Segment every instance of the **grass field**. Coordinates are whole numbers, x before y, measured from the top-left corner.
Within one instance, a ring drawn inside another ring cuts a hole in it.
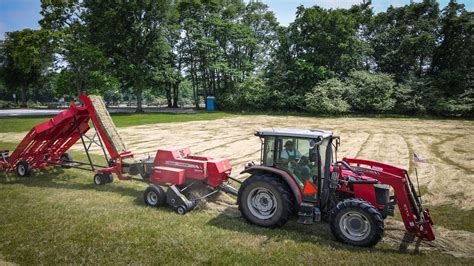
[[[112,118],[117,127],[138,126],[136,125],[152,124],[176,122],[183,122],[196,121],[211,120],[233,116],[232,114],[224,112],[201,112],[194,114],[178,114],[162,113],[140,114],[111,114]],[[32,117],[25,117],[21,118],[11,117],[0,117],[0,133],[9,132],[20,132],[29,131],[34,126],[49,119],[51,116],[36,116]]]
[[[194,152],[230,158],[237,174],[245,161],[257,160],[260,141],[251,134],[254,129],[270,125],[335,128],[342,137],[342,155],[362,157],[394,163],[409,169],[414,167],[407,154],[413,149],[429,158],[434,163],[419,166],[422,189],[437,226],[437,233],[441,240],[433,246],[423,245],[417,250],[412,244],[394,243],[395,236],[403,237],[403,231],[396,228],[397,216],[386,225],[387,238],[373,248],[357,248],[341,244],[334,240],[327,225],[302,226],[293,221],[280,229],[266,229],[249,225],[240,217],[235,218],[216,211],[195,211],[181,217],[167,208],[153,209],[144,205],[142,197],[146,185],[139,182],[115,182],[98,188],[92,184],[92,173],[73,169],[52,168],[35,172],[30,178],[19,178],[11,174],[0,174],[0,261],[24,264],[104,263],[109,264],[208,263],[231,264],[336,264],[473,264],[472,249],[460,247],[460,254],[451,249],[438,249],[439,245],[449,240],[469,243],[474,233],[472,202],[468,189],[472,182],[472,169],[469,162],[458,162],[458,156],[464,157],[474,151],[471,145],[446,145],[453,142],[470,143],[473,124],[469,121],[448,121],[353,119],[338,120],[288,117],[248,116],[242,117],[227,116],[219,120],[186,122],[167,124],[122,127],[119,131],[132,151],[147,152],[175,143],[189,145]],[[0,148],[13,149],[23,133],[1,134]],[[448,180],[459,191],[455,193],[447,188],[445,192],[437,186],[438,176]],[[72,150],[73,158],[86,160],[78,147]],[[410,134],[403,135],[398,125],[407,123]],[[14,125],[24,123],[23,118],[9,121]],[[450,155],[450,162],[435,156]],[[414,137],[427,129],[427,134]],[[462,133],[459,140],[452,138]],[[462,180],[464,187],[458,186]],[[8,143],[4,141],[11,135]]]

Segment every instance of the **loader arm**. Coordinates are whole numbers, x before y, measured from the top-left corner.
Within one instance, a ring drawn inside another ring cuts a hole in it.
[[[377,180],[382,184],[386,184],[390,186],[394,189],[394,195],[402,217],[406,231],[415,234],[419,239],[431,241],[435,239],[432,220],[428,209],[423,209],[419,198],[406,170],[393,166],[372,161],[359,159],[343,158],[343,161],[347,162],[351,167],[363,173],[363,175]]]

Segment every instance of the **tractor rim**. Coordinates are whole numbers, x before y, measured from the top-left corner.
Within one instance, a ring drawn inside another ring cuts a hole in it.
[[[23,164],[19,164],[21,165],[18,165],[18,174],[21,176],[25,175],[26,171],[26,169],[24,165]]]
[[[97,174],[97,175],[94,176],[94,180],[95,184],[99,185],[100,183],[101,185],[102,179],[101,181],[101,176]]]
[[[150,191],[147,195],[147,200],[150,205],[156,205],[158,202],[158,196],[156,192],[152,191]]]
[[[371,226],[368,218],[364,215],[358,212],[353,211],[349,211],[342,216],[339,222],[339,226],[344,236],[351,240],[356,241],[361,241],[367,238],[371,230]]]
[[[258,187],[253,189],[249,194],[247,201],[247,205],[251,213],[256,217],[263,220],[268,219],[274,216],[278,207],[276,198],[270,190],[262,187]]]

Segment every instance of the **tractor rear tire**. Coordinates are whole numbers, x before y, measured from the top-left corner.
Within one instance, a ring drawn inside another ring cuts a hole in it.
[[[22,160],[17,164],[16,168],[16,172],[19,177],[27,177],[30,175],[31,171],[31,170],[27,161],[23,160]]]
[[[359,199],[351,198],[340,202],[331,210],[329,220],[331,230],[336,239],[341,242],[356,246],[367,247],[374,246],[382,239],[384,232],[384,222],[381,214],[373,205],[366,201]]]
[[[150,185],[144,192],[144,200],[145,202],[148,206],[157,207],[163,206],[166,202],[166,192],[160,186],[154,185]]]
[[[253,175],[245,180],[242,184],[239,190],[237,202],[243,217],[250,223],[264,227],[269,227],[271,228],[280,227],[287,223],[293,212],[293,208],[294,204],[292,200],[292,195],[288,186],[277,177],[270,175]]]

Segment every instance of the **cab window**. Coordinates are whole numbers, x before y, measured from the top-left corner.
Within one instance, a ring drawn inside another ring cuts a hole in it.
[[[287,170],[292,174],[300,187],[302,188],[307,179],[315,183],[315,177],[317,174],[317,161],[314,156],[309,155],[314,154],[311,150],[310,139],[294,138],[278,138],[277,152],[275,156],[277,156],[277,166],[278,166]]]
[[[274,164],[274,153],[275,141],[275,137],[266,137],[264,140],[263,159],[262,161],[263,165],[269,166],[273,166]]]

